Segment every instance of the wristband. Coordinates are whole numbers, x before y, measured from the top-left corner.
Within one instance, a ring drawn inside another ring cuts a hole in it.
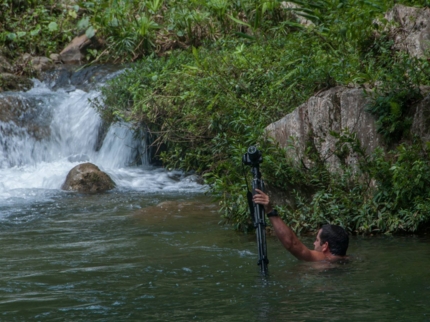
[[[267,213],[267,217],[278,217],[278,213],[276,209],[272,210],[271,212]]]

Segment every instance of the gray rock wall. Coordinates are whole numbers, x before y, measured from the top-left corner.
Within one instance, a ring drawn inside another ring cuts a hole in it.
[[[363,90],[356,88],[334,87],[313,97],[280,120],[269,125],[266,129],[267,135],[275,139],[281,147],[288,148],[288,155],[298,162],[300,160],[310,167],[311,162],[305,155],[305,148],[310,145],[315,147],[321,159],[325,161],[331,171],[338,171],[341,161],[335,154],[337,138],[331,134],[345,132],[356,133],[357,138],[366,152],[370,153],[377,147],[382,145],[381,137],[377,132],[374,117],[365,111],[369,98],[365,96]],[[357,163],[357,157],[352,153],[343,161],[351,165]]]
[[[413,135],[420,137],[423,142],[430,142],[430,94],[428,94],[418,105],[415,112],[413,120],[411,131]]]
[[[430,57],[430,8],[422,8],[408,7],[400,4],[396,4],[393,9],[387,12],[385,16],[388,22],[387,28],[394,42],[394,49],[403,50],[416,57]]]

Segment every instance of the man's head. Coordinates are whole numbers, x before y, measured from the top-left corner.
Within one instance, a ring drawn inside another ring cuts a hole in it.
[[[324,252],[325,250],[329,250],[331,254],[339,256],[345,256],[348,247],[349,241],[348,233],[340,226],[327,224],[325,226],[324,224],[318,233],[315,243],[314,241],[315,250]]]

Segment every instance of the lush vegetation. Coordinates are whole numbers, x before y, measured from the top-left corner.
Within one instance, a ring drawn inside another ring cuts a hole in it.
[[[288,8],[278,1],[249,0],[237,1],[216,0],[164,1],[84,1],[61,13],[64,22],[56,24],[65,40],[80,31],[104,38],[107,44],[106,49],[90,52],[88,57],[95,61],[136,62],[134,66],[103,90],[103,101],[98,106],[102,115],[109,120],[126,119],[140,126],[147,126],[160,150],[159,158],[166,167],[194,170],[203,175],[222,205],[222,219],[240,230],[250,229],[245,197],[247,169],[242,166],[242,156],[249,145],[258,143],[264,157],[262,172],[267,185],[291,194],[291,202],[281,207],[284,218],[298,233],[313,230],[322,222],[337,223],[357,233],[415,231],[430,220],[430,167],[427,147],[410,135],[411,108],[422,96],[420,85],[429,85],[429,60],[413,58],[392,49],[392,42],[384,30],[383,13],[394,5],[396,1],[331,0],[295,1],[301,8]],[[354,135],[349,133],[334,133],[340,142],[338,154],[341,158],[346,147],[361,157],[358,168],[345,167],[337,174],[331,174],[310,146],[307,157],[314,159],[313,168],[306,168],[285,157],[285,153],[263,137],[264,128],[289,112],[315,93],[337,85],[350,85],[368,87],[374,100],[368,110],[377,117],[377,124],[389,147],[389,153],[378,149],[372,156],[364,153]],[[8,30],[0,34],[0,38],[8,47],[25,48],[24,38],[32,36],[29,23],[27,33],[18,37],[17,31]],[[55,48],[40,41],[37,52],[45,52]],[[422,1],[400,1],[406,5],[430,5]],[[37,8],[35,4],[24,9]]]

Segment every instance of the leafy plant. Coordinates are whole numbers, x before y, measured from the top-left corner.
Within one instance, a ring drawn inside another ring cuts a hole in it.
[[[71,30],[74,26],[77,15],[78,7],[76,6],[64,11],[60,4],[51,0],[47,0],[35,2],[20,1],[18,2],[3,0],[0,4],[0,11],[4,19],[0,24],[0,47],[13,58],[24,53],[29,53],[33,55],[44,55],[49,56],[49,53],[58,52],[62,45],[73,38]]]
[[[354,83],[359,86],[365,83],[376,93],[374,105],[378,107],[376,112],[390,119],[390,125],[395,124],[389,135],[396,143],[394,132],[403,138],[407,138],[407,117],[411,105],[419,96],[401,96],[422,84],[427,84],[425,62],[394,53],[384,37],[375,37],[373,33],[375,26],[369,22],[384,9],[382,5],[363,4],[357,14],[358,1],[326,3],[333,12],[317,3],[307,3],[307,13],[314,12],[315,26],[299,28],[290,25],[287,33],[266,33],[264,37],[237,37],[234,33],[188,51],[172,52],[161,60],[153,56],[145,58],[131,70],[123,75],[104,91],[105,108],[101,108],[102,113],[148,125],[161,151],[159,157],[165,167],[192,169],[202,174],[221,204],[222,221],[230,223],[238,230],[250,229],[245,194],[245,180],[240,158],[249,145],[258,143],[264,155],[263,174],[269,186],[290,192],[290,204],[282,208],[287,222],[298,232],[316,229],[321,222],[334,222],[358,233],[381,232],[413,231],[429,219],[422,211],[428,207],[423,188],[415,196],[405,185],[409,172],[424,179],[417,183],[417,187],[427,181],[425,152],[415,153],[413,159],[418,162],[410,167],[404,157],[378,152],[371,156],[365,154],[353,133],[331,133],[338,141],[335,155],[342,161],[351,152],[359,156],[359,163],[353,168],[345,162],[337,175],[330,172],[310,145],[306,156],[314,161],[310,168],[285,157],[289,152],[280,150],[262,138],[265,126],[282,117],[315,93],[338,85]],[[173,30],[185,30],[178,38],[187,41],[195,34],[196,23],[188,6],[183,4],[175,12],[180,19],[171,22]],[[256,33],[273,29],[274,21],[254,29],[250,15],[240,16],[235,11],[238,4],[232,4],[224,9],[230,24],[251,29]],[[401,101],[400,115],[393,109],[385,109],[387,93],[396,94],[387,101]],[[196,3],[200,11],[208,13],[215,9],[202,1]],[[256,3],[242,2],[244,13],[251,13]],[[352,19],[356,24],[354,28],[362,29],[359,33],[347,32]],[[219,27],[222,23],[219,15],[212,22]],[[409,147],[405,145],[405,153],[411,153]],[[346,33],[339,32],[345,26]]]
[[[202,174],[221,204],[222,220],[241,230],[251,229],[244,196],[247,173],[242,170],[241,157],[250,144],[258,144],[264,155],[262,170],[268,186],[289,194],[290,202],[281,208],[287,222],[298,232],[316,229],[321,222],[333,222],[359,233],[413,231],[429,221],[429,175],[428,152],[420,143],[413,144],[409,131],[414,104],[421,98],[420,86],[429,84],[429,62],[394,51],[382,25],[373,23],[398,1],[363,0],[296,0],[294,9],[279,1],[263,0],[226,1],[222,0],[163,1],[159,0],[102,0],[80,1],[68,8],[51,0],[24,2],[0,1],[0,10],[5,20],[1,21],[0,42],[3,53],[15,58],[25,51],[35,55],[57,52],[76,35],[84,33],[90,38],[99,36],[107,43],[103,50],[88,50],[86,59],[96,62],[136,62],[133,66],[103,89],[103,97],[94,103],[104,118],[110,121],[126,120],[149,130],[159,159],[164,166],[196,171]],[[305,152],[314,165],[306,167],[263,138],[265,127],[291,111],[316,93],[340,85],[365,87],[373,100],[368,109],[377,117],[378,129],[390,145],[390,150],[368,155],[362,151],[353,133],[331,133],[338,143],[334,152],[344,167],[337,174],[331,173],[310,144]],[[359,156],[359,163],[352,168],[344,161],[350,152]],[[402,4],[429,5],[415,0],[403,0]]]
[[[420,85],[426,82],[428,73],[430,72],[428,62],[401,54],[394,54],[393,56],[383,57],[380,61],[387,66],[385,71],[380,77],[381,85],[375,88],[374,99],[367,109],[378,118],[376,121],[378,132],[382,134],[388,144],[399,142],[401,138],[408,137],[409,130],[412,123],[412,108],[422,97],[420,89]]]

